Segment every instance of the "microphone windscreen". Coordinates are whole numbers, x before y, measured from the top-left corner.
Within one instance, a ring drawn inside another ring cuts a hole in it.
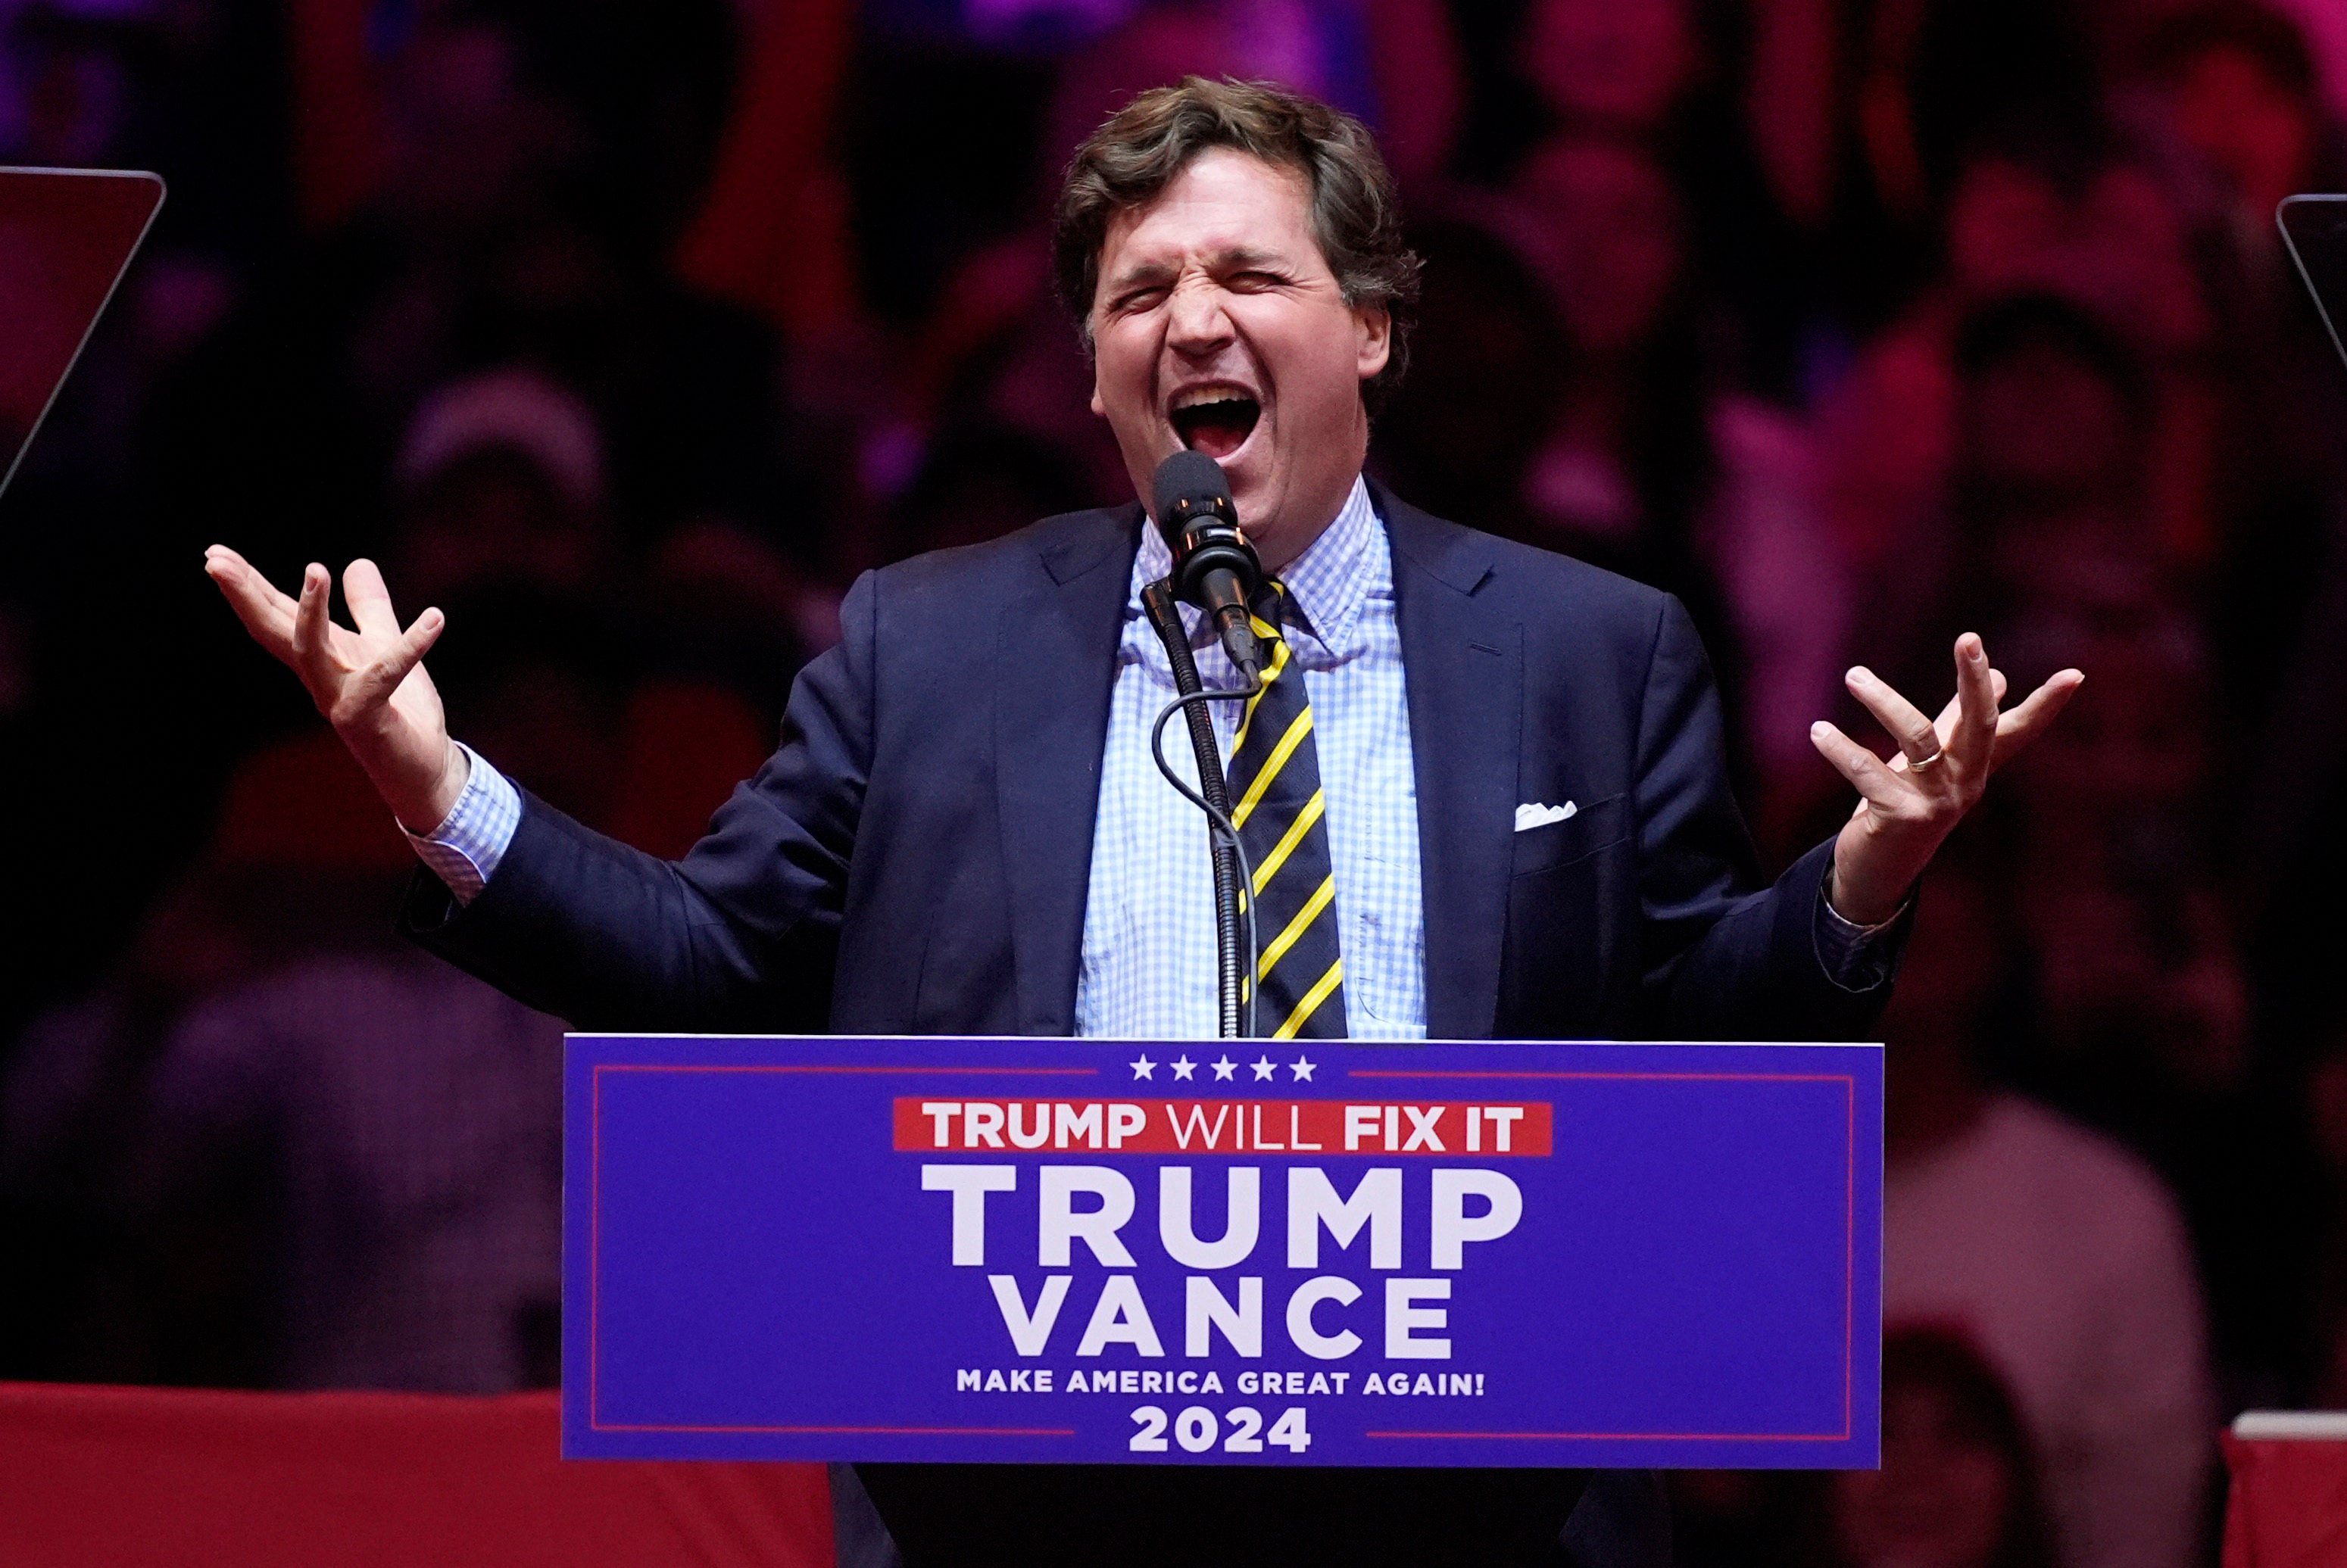
[[[1232,500],[1228,480],[1217,461],[1203,453],[1184,448],[1166,458],[1156,472],[1153,487],[1153,514],[1161,529],[1177,529],[1185,513],[1194,514],[1220,507],[1227,512]],[[1190,503],[1186,510],[1181,503]]]

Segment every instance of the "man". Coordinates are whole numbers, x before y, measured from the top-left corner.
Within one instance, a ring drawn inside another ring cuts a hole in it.
[[[1218,459],[1264,564],[1285,581],[1272,680],[1245,719],[1220,715],[1236,799],[1255,801],[1263,1027],[1311,1037],[1862,1037],[1888,991],[1891,933],[1922,869],[2000,757],[2052,718],[2081,678],[2067,671],[2009,715],[1977,638],[1958,643],[1959,696],[1935,723],[1862,671],[1851,687],[1901,743],[1890,767],[1826,724],[1816,742],[1864,797],[1840,836],[1762,888],[1726,782],[1717,697],[1685,612],[1656,591],[1428,517],[1362,480],[1372,399],[1399,374],[1414,276],[1388,177],[1365,128],[1327,107],[1266,87],[1194,79],[1140,96],[1102,127],[1072,161],[1055,238],[1061,282],[1096,358],[1094,409],[1114,430],[1138,496],[1184,445]],[[207,565],[259,641],[297,670],[426,860],[405,918],[419,940],[519,998],[592,1028],[1211,1036],[1214,1028],[1211,897],[1197,818],[1153,773],[1148,728],[1172,687],[1136,594],[1166,567],[1165,547],[1132,506],[1052,518],[1002,539],[867,574],[843,605],[843,641],[801,677],[776,753],[681,864],[631,853],[524,795],[450,738],[420,661],[443,626],[431,610],[402,633],[376,569],[356,561],[343,578],[356,630],[329,622],[325,569],[309,567],[297,603],[217,546]],[[1584,1478],[1542,1471],[1371,1472],[866,1467],[909,1562],[1532,1562],[1553,1557]],[[1583,1560],[1644,1563],[1665,1526],[1635,1484],[1593,1490]],[[1203,631],[1200,660],[1210,682],[1231,672]]]

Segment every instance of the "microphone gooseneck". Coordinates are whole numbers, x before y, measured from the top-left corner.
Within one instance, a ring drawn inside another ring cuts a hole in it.
[[[1245,686],[1251,690],[1261,683],[1262,651],[1251,623],[1250,599],[1264,582],[1260,560],[1240,528],[1227,478],[1218,463],[1203,453],[1185,449],[1168,457],[1157,470],[1153,486],[1155,518],[1173,557],[1170,581],[1177,598],[1205,611],[1215,627],[1222,644]]]

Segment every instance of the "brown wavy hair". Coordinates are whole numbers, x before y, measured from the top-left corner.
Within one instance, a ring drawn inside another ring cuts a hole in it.
[[[1056,290],[1091,348],[1091,314],[1103,244],[1114,216],[1154,200],[1197,155],[1212,148],[1228,148],[1302,173],[1309,185],[1314,235],[1348,304],[1384,310],[1392,324],[1389,362],[1362,389],[1373,411],[1405,373],[1420,263],[1403,241],[1399,204],[1393,180],[1369,129],[1357,118],[1319,101],[1266,82],[1191,77],[1177,85],[1143,91],[1114,113],[1077,149],[1065,171],[1055,214],[1053,253]]]

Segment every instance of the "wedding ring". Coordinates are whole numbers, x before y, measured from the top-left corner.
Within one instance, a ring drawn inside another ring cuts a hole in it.
[[[1941,764],[1944,758],[1944,748],[1934,749],[1931,755],[1920,760],[1911,760],[1909,767],[1911,774],[1919,773]]]

